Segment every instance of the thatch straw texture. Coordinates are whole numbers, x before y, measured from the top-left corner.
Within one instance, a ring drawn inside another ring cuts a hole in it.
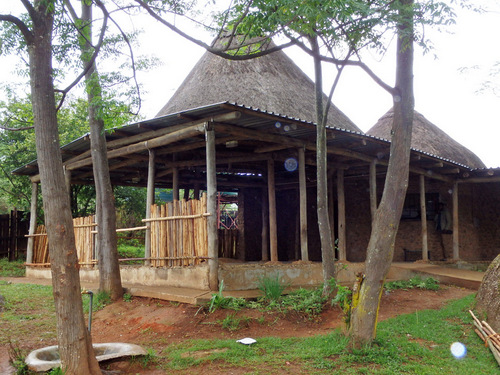
[[[231,102],[307,121],[316,122],[314,84],[311,80],[282,50],[259,58],[243,61],[228,60],[207,52],[202,57],[173,96],[157,115],[157,117],[221,102]],[[332,104],[328,116],[328,125],[355,131],[362,132],[348,117]],[[325,104],[328,98],[324,96]]]
[[[427,153],[465,165],[471,168],[485,168],[484,163],[471,151],[453,139],[446,133],[428,120],[421,114],[415,111],[414,117],[411,147]],[[393,110],[391,109],[383,116],[378,121],[372,128],[367,131],[367,134],[378,137],[390,140],[393,118]]]

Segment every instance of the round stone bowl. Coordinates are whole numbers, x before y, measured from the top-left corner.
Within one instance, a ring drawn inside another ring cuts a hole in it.
[[[146,351],[138,345],[125,343],[98,343],[93,345],[94,351],[98,362],[124,357],[146,355]],[[61,365],[58,347],[57,345],[46,347],[32,351],[26,358],[25,361],[29,369],[37,372],[48,371]]]

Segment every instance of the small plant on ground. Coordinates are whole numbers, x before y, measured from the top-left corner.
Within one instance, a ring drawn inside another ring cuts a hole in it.
[[[248,324],[249,319],[241,318],[236,317],[236,313],[231,313],[233,314],[229,314],[223,319],[224,320],[217,322],[221,324],[222,328],[231,331],[235,331],[239,329],[240,329],[240,324],[243,320]]]
[[[10,362],[12,366],[16,371],[16,374],[21,375],[26,375],[30,374],[30,370],[29,370],[27,365],[24,360],[26,354],[15,344],[11,341],[9,341],[9,352]]]
[[[124,293],[123,297],[123,301],[126,302],[131,302],[132,300],[132,295],[128,293]]]
[[[344,322],[348,325],[350,324],[351,311],[352,301],[352,291],[348,287],[337,285],[337,292],[335,297],[331,301],[332,305],[338,305],[342,309]]]
[[[92,306],[92,311],[95,312],[101,310],[112,302],[111,299],[110,293],[105,291],[101,291],[93,295]],[[82,300],[84,313],[88,314],[90,309],[90,298],[89,294],[82,294]]]
[[[131,362],[135,363],[139,363],[143,368],[147,368],[152,365],[158,363],[159,358],[154,349],[148,348],[146,350],[146,355],[140,356],[134,356],[131,358]]]
[[[439,290],[439,284],[437,280],[431,277],[423,279],[419,276],[416,276],[408,280],[401,280],[388,282],[384,284],[384,288],[389,292],[393,290],[400,289],[412,289],[417,288],[427,290]]]
[[[271,301],[277,301],[282,295],[284,291],[288,286],[280,282],[279,273],[274,276],[276,277],[266,276],[259,278],[258,283],[258,288],[263,294],[264,299]]]
[[[246,305],[246,301],[242,298],[226,297],[223,295],[224,283],[222,279],[219,287],[219,291],[213,294],[208,304],[208,311],[211,313],[218,309],[227,309],[238,310]]]

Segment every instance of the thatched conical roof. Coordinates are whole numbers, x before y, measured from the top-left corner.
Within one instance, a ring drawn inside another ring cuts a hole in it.
[[[314,84],[310,78],[281,50],[268,55],[250,60],[242,61],[226,60],[207,51],[201,58],[169,101],[158,113],[157,117],[221,102],[230,102],[311,122],[316,122]],[[332,104],[329,111],[327,125],[355,131],[362,132],[348,117]],[[325,103],[328,98],[324,95]]]
[[[421,114],[415,111],[414,116],[412,136],[412,148],[462,164],[471,168],[485,168],[484,163],[471,151],[453,139],[446,133],[428,120]],[[366,133],[370,135],[390,140],[393,118],[393,108],[379,119],[377,123],[370,129]]]

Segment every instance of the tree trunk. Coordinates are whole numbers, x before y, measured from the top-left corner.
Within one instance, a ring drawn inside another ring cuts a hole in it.
[[[323,293],[326,294],[330,291],[328,281],[335,277],[335,265],[334,250],[328,210],[327,165],[326,118],[323,107],[322,71],[319,48],[316,38],[312,37],[310,40],[314,54],[315,86],[317,126],[317,139],[316,143],[317,163],[317,209],[318,223],[321,245],[322,262],[324,285]]]
[[[500,331],[500,287],[499,283],[500,279],[500,255],[498,255],[490,265],[484,277],[476,297],[478,310],[482,312],[486,313],[487,320],[488,322],[496,332]]]
[[[43,202],[48,239],[50,243],[50,252],[53,290],[56,312],[57,334],[62,366],[65,374],[101,374],[100,370],[94,354],[90,337],[84,320],[80,288],[79,271],[69,197],[66,188],[59,143],[55,99],[54,95],[51,47],[53,20],[53,15],[47,7],[45,1],[36,1],[31,15],[34,39],[28,44],[30,64],[31,90],[39,171],[43,192]]]
[[[110,179],[107,155],[107,149],[104,126],[104,121],[99,114],[99,109],[102,105],[101,100],[101,88],[95,63],[86,74],[85,78],[89,107],[88,107],[90,131],[91,152],[96,193],[96,214],[98,231],[96,245],[98,255],[99,275],[99,290],[109,293],[113,301],[120,299],[123,295],[118,257],[116,227],[116,215],[114,195]],[[92,54],[92,47],[89,42],[92,38],[92,7],[91,3],[82,2],[82,22],[84,26],[82,45],[82,60],[85,65]]]
[[[372,223],[372,231],[368,246],[365,267],[365,278],[362,283],[359,292],[359,299],[353,298],[353,307],[350,333],[352,346],[359,347],[371,343],[375,336],[379,305],[384,282],[392,261],[396,236],[405,199],[408,182],[410,149],[414,108],[413,85],[413,18],[411,8],[413,0],[401,0],[399,13],[402,17],[398,29],[396,80],[396,92],[394,96],[394,113],[390,157],[384,189],[381,201]]]

